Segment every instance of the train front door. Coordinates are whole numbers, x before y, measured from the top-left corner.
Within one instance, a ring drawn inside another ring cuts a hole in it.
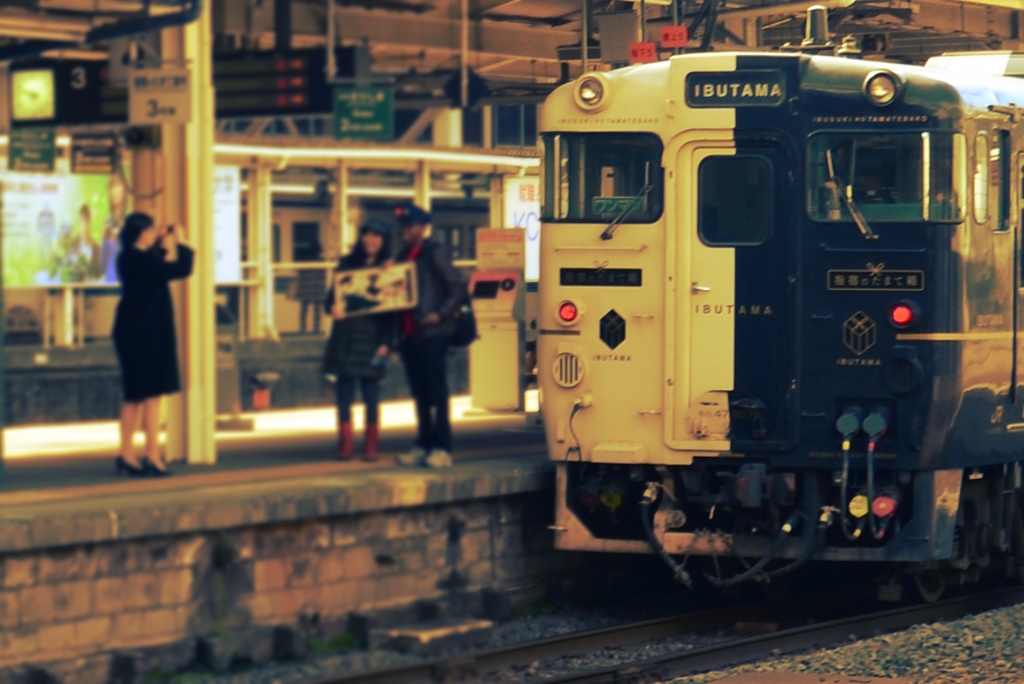
[[[792,415],[796,353],[794,338],[795,256],[791,198],[786,197],[795,178],[792,161],[783,149],[766,141],[729,140],[682,145],[676,157],[676,201],[669,204],[668,270],[675,284],[668,302],[666,358],[670,381],[666,389],[670,418],[666,423],[666,445],[679,450],[711,451],[779,449],[793,442],[794,421]]]

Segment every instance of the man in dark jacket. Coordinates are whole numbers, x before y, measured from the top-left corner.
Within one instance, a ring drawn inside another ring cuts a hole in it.
[[[398,208],[396,212],[405,245],[397,257],[398,262],[416,262],[418,306],[402,315],[400,350],[412,395],[416,405],[418,436],[412,451],[399,457],[399,464],[411,466],[447,467],[451,465],[452,438],[449,411],[449,392],[447,382],[446,358],[450,338],[455,331],[457,315],[468,294],[462,275],[453,265],[447,250],[441,243],[426,237],[426,230],[431,221],[430,214],[416,206]]]

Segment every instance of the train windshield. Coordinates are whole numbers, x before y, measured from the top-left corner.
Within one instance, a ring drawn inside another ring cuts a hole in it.
[[[811,218],[820,221],[853,221],[840,193],[844,193],[869,222],[958,221],[962,219],[966,182],[966,150],[963,135],[947,133],[910,133],[888,134],[860,133],[828,133],[814,136],[809,143],[808,210]]]
[[[543,134],[541,141],[543,152],[543,183],[542,220],[550,221],[606,223],[624,215],[624,223],[652,223],[661,216],[663,201],[662,143],[657,136],[649,134],[562,134]]]

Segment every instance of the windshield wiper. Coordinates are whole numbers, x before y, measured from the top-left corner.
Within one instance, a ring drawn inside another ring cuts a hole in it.
[[[825,150],[831,188],[836,198],[841,200],[855,222],[860,231],[866,239],[877,239],[878,235],[874,233],[867,221],[852,198],[848,193],[849,188],[840,182],[835,175],[831,149]]]
[[[653,189],[653,184],[646,184],[636,196],[634,196],[631,202],[606,228],[599,237],[603,240],[610,240],[613,236],[616,228],[638,207],[643,203],[643,201]]]

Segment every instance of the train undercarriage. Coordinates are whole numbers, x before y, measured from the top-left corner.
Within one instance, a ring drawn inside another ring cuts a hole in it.
[[[699,581],[723,589],[752,581],[772,591],[809,561],[861,562],[878,570],[878,597],[883,600],[900,600],[906,580],[924,601],[937,601],[948,587],[975,583],[995,575],[1024,580],[1024,490],[1021,483],[1021,463],[1011,463],[970,470],[905,471],[881,469],[873,479],[870,499],[864,470],[848,470],[844,493],[843,468],[772,469],[768,463],[719,459],[696,459],[690,467],[566,462],[558,463],[555,537],[558,548],[607,552],[661,554],[677,579],[690,586]]]

